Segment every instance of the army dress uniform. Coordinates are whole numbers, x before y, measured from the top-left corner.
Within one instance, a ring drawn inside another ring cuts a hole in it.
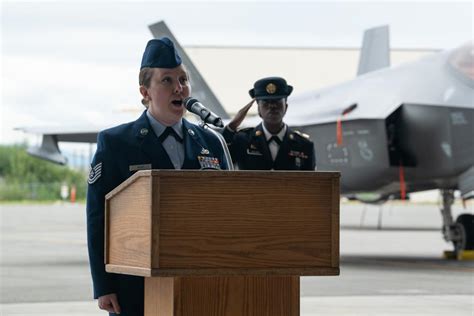
[[[223,134],[229,148],[233,160],[240,170],[315,170],[315,158],[314,145],[307,135],[287,128],[282,139],[277,153],[275,159],[272,158],[271,152],[269,147],[270,143],[265,134],[262,122],[257,127],[244,129],[235,133],[226,128],[224,129]]]
[[[106,273],[104,262],[104,213],[105,195],[136,172],[143,169],[175,169],[172,162],[159,139],[153,131],[145,111],[138,120],[100,132],[98,136],[97,150],[92,163],[88,182],[87,211],[87,221],[89,256],[94,287],[94,298],[112,293],[116,293],[122,309],[121,315],[143,315],[144,285],[142,277]],[[227,169],[223,151],[218,139],[210,132],[203,129],[182,119],[184,152],[184,162],[180,169]]]
[[[250,97],[256,99],[257,103],[261,102],[265,102],[269,103],[273,102],[282,104],[284,99],[285,108],[282,117],[281,123],[283,127],[276,135],[272,135],[265,127],[264,122],[253,128],[244,129],[237,132],[231,130],[229,126],[225,126],[222,133],[227,143],[233,160],[239,169],[246,170],[315,170],[316,162],[314,146],[308,135],[293,130],[283,123],[283,117],[286,112],[288,105],[286,101],[288,96],[292,93],[293,87],[287,84],[286,79],[279,77],[267,77],[256,81],[253,88],[249,92]],[[259,113],[265,122],[265,115],[261,112],[259,103]]]

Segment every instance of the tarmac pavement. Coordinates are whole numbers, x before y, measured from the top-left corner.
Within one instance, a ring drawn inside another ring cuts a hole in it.
[[[422,316],[445,316],[449,309],[449,315],[472,315],[472,296],[468,295],[388,295],[383,297],[377,296],[355,296],[333,297],[301,297],[301,316],[332,315],[340,316],[353,315],[378,316],[382,315],[391,316],[405,315]],[[28,316],[32,315],[45,316],[57,316],[61,315],[76,316],[105,316],[108,314],[99,310],[95,302],[67,302],[8,304],[2,305],[2,315]]]
[[[441,217],[435,204],[415,204],[394,202],[383,206],[382,211],[377,206],[366,206],[356,203],[345,203],[341,205],[341,275],[336,277],[301,277],[301,315],[474,315],[474,263],[444,260],[441,255],[443,250],[451,249],[451,245],[443,241],[440,231]],[[108,315],[98,309],[96,301],[91,299],[91,283],[87,260],[84,205],[57,204],[53,205],[0,205],[1,223],[1,290],[0,307],[1,315],[76,315]],[[473,212],[472,202],[465,211],[460,204],[454,205],[455,213]]]

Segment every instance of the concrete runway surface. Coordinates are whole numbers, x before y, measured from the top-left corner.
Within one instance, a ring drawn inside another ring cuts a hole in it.
[[[327,315],[474,315],[474,263],[469,261],[459,262],[442,259],[442,251],[453,248],[442,239],[440,213],[436,204],[418,204],[391,202],[380,207],[353,203],[341,203],[341,229],[340,240],[341,262],[341,275],[337,277],[301,277],[301,316]],[[0,315],[108,315],[98,309],[91,297],[91,284],[88,265],[85,229],[85,206],[58,203],[49,205],[0,205],[1,223],[1,278]],[[459,203],[454,205],[454,213],[473,212],[472,202],[465,211]]]

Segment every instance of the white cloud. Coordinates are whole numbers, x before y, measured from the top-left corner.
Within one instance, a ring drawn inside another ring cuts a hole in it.
[[[144,44],[151,36],[147,25],[164,19],[183,45],[282,46],[360,46],[360,33],[365,28],[390,22],[394,47],[447,47],[454,46],[472,36],[472,4],[465,2],[372,2],[264,1],[257,2],[251,1],[161,1],[155,2],[101,1],[87,2],[65,1],[2,2],[2,91],[2,142],[16,138],[17,133],[10,130],[13,126],[66,124],[71,125],[107,123],[119,117],[115,113],[126,107],[142,110],[137,81],[139,65]]]
[[[46,57],[20,56],[3,56],[4,64],[2,76],[3,82],[3,103],[13,111],[27,112],[43,121],[53,123],[58,120],[64,123],[90,118],[83,112],[99,110],[104,113],[117,110],[117,104],[136,104],[140,106],[140,97],[138,92],[137,69],[118,65],[106,65],[60,60]]]

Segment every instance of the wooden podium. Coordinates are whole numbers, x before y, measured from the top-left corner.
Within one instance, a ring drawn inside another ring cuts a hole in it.
[[[236,171],[146,170],[137,172],[106,196],[105,264],[108,272],[145,276],[145,315],[176,316],[288,316],[299,315],[300,288],[299,276],[339,275],[339,172]]]

